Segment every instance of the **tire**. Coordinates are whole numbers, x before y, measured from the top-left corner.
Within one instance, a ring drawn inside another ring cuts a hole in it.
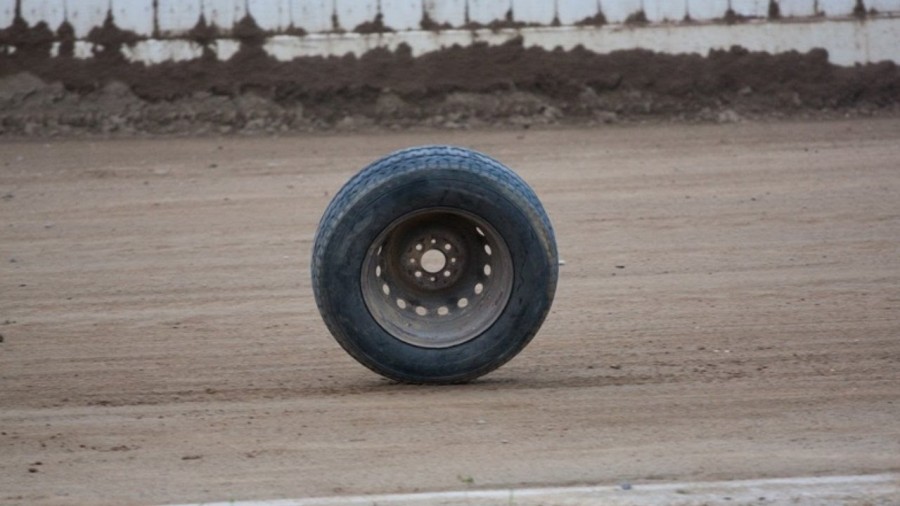
[[[408,383],[462,383],[484,375],[509,361],[531,341],[549,312],[556,289],[558,274],[558,256],[551,222],[532,189],[510,169],[481,153],[451,146],[424,146],[398,151],[371,164],[348,181],[333,198],[320,221],[315,238],[311,270],[315,301],[328,329],[340,345],[361,364],[390,379]]]

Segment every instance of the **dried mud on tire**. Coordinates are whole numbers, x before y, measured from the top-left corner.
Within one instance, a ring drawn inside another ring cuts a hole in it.
[[[568,51],[524,47],[520,39],[498,46],[476,44],[465,48],[456,46],[414,58],[405,45],[393,52],[379,48],[359,57],[308,57],[282,63],[270,57],[251,39],[227,62],[212,58],[149,66],[127,62],[117,50],[100,51],[94,58],[84,60],[67,57],[50,58],[48,53],[35,49],[0,56],[0,135],[52,135],[77,133],[205,133],[352,130],[375,128],[435,127],[452,129],[488,126],[525,126],[560,123],[605,123],[651,119],[732,123],[746,119],[897,115],[900,110],[900,69],[892,62],[843,67],[830,64],[825,50],[773,55],[736,48],[699,55],[665,55],[642,50],[618,51],[602,56],[579,47]],[[121,45],[123,40],[111,38],[110,47]]]

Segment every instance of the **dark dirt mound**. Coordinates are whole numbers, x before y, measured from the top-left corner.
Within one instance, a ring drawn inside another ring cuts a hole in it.
[[[849,67],[831,65],[824,50],[773,55],[735,48],[701,55],[667,55],[639,50],[597,54],[579,47],[569,51],[523,47],[521,39],[499,46],[456,46],[414,58],[405,46],[394,52],[378,48],[360,57],[309,57],[281,63],[262,51],[259,37],[246,37],[239,52],[227,62],[208,57],[193,61],[147,66],[126,61],[118,51],[100,50],[93,59],[51,58],[37,49],[0,56],[0,134],[50,134],[68,131],[109,132],[191,132],[268,131],[366,127],[370,125],[460,127],[490,125],[528,125],[536,123],[610,121],[652,118],[691,121],[736,121],[742,118],[890,114],[900,112],[900,69],[890,62]],[[94,38],[114,40],[108,46],[124,42],[98,32]]]

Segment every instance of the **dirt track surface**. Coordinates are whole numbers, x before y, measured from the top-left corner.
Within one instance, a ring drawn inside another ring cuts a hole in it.
[[[634,127],[516,132],[447,132],[253,139],[203,139],[2,143],[0,152],[0,504],[142,504],[577,484],[605,484],[900,472],[900,120],[845,122]],[[392,384],[358,365],[332,341],[313,306],[307,260],[316,223],[330,197],[354,171],[392,149],[437,141],[481,149],[515,168],[534,186],[555,222],[563,265],[555,307],[535,341],[510,364],[470,385],[437,388]]]

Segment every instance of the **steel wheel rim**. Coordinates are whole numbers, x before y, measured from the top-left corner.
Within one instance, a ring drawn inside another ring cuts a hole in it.
[[[394,337],[409,344],[427,348],[447,348],[470,341],[485,332],[502,314],[509,300],[514,278],[512,258],[502,236],[485,220],[471,213],[451,208],[429,208],[404,215],[389,225],[368,248],[361,272],[362,295],[368,310],[379,326]]]

